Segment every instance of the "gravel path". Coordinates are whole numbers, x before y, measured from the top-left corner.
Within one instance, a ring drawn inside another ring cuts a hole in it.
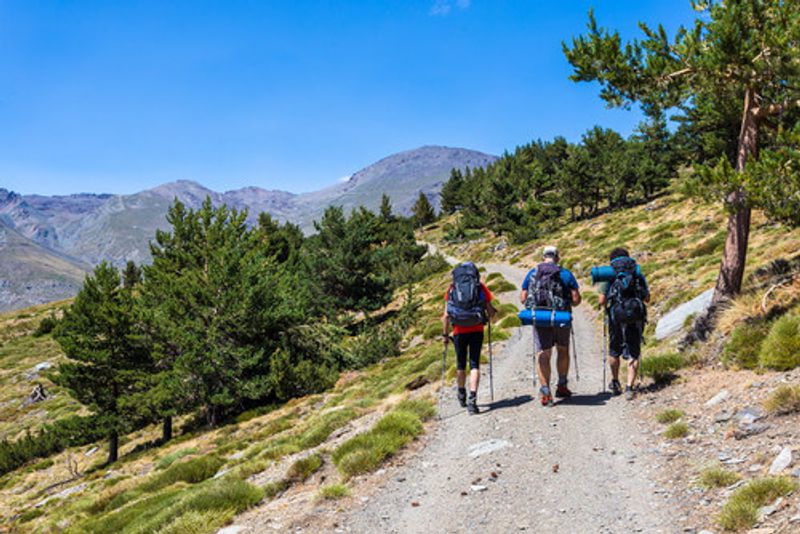
[[[651,449],[622,397],[610,398],[602,392],[601,335],[581,308],[575,310],[575,329],[581,375],[578,383],[571,368],[570,385],[576,396],[551,408],[541,408],[532,396],[532,345],[530,327],[518,329],[494,359],[495,403],[489,404],[488,369],[484,368],[479,397],[484,413],[471,417],[458,406],[453,389],[447,388],[442,419],[426,447],[389,477],[385,485],[368,502],[344,515],[339,532],[450,532],[501,533],[522,531],[572,533],[674,532],[660,489],[651,481]],[[517,285],[526,271],[507,265],[486,265],[488,272],[498,271]],[[508,293],[501,298],[508,301],[516,297]]]

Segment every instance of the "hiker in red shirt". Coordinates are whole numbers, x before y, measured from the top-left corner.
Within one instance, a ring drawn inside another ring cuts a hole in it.
[[[477,393],[479,382],[480,355],[484,336],[484,324],[494,316],[495,310],[491,303],[493,297],[487,286],[481,281],[477,267],[471,262],[466,262],[453,269],[453,282],[445,294],[446,305],[442,319],[444,328],[443,333],[445,345],[449,339],[449,328],[453,325],[453,337],[457,362],[458,400],[462,407],[466,407],[471,415],[479,413],[477,402]],[[470,390],[468,399],[466,391],[466,360],[469,359],[470,373]]]

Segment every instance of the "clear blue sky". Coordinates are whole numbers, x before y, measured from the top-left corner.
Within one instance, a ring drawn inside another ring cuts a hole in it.
[[[467,147],[496,154],[533,139],[563,135],[572,141],[596,123],[629,134],[639,120],[638,111],[606,110],[594,86],[569,82],[570,69],[561,51],[561,41],[582,32],[592,3],[601,24],[621,30],[624,36],[638,35],[636,21],[663,22],[670,30],[693,19],[688,0],[571,0],[559,2],[497,0],[341,1],[135,1],[121,2],[0,0],[0,186],[25,193],[132,192],[177,179],[192,179],[219,191],[250,185],[300,192],[325,186],[390,153],[427,144]]]

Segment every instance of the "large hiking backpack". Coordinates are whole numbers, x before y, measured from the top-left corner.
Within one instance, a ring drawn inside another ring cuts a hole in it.
[[[471,262],[466,262],[456,267],[452,272],[452,283],[449,289],[446,308],[451,324],[458,326],[473,326],[486,323],[486,307],[480,281],[480,277],[477,267]]]
[[[611,320],[619,324],[636,324],[643,325],[647,319],[646,307],[643,300],[644,296],[644,289],[641,277],[636,270],[636,261],[628,257],[621,257],[613,260],[610,265],[614,269],[615,277],[611,282],[607,293]]]
[[[571,300],[568,289],[561,278],[561,267],[554,263],[550,262],[543,262],[537,266],[533,279],[529,281],[529,290],[526,306],[532,308],[545,308],[566,311],[571,309]]]

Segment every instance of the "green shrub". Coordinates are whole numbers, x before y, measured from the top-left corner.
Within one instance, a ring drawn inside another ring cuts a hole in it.
[[[40,322],[33,334],[33,337],[40,337],[50,333],[54,330],[58,323],[58,319],[52,314],[43,318]]]
[[[270,499],[285,491],[290,485],[289,481],[285,480],[280,480],[265,484],[262,489],[264,493],[265,497],[270,498]]]
[[[664,436],[669,439],[676,439],[684,437],[688,435],[689,429],[688,425],[684,422],[677,421],[673,423],[668,426],[664,432]]]
[[[371,429],[348,440],[340,445],[332,454],[332,459],[343,476],[347,478],[374,470],[387,458],[392,455],[422,431],[422,423],[420,417],[417,413],[400,409],[395,409],[387,414]],[[425,409],[425,413],[429,414],[431,410]]]
[[[686,362],[683,356],[677,353],[666,353],[653,356],[645,357],[641,359],[639,372],[642,377],[650,377],[656,382],[662,382],[668,379],[678,370],[686,366]]]
[[[193,484],[203,481],[210,478],[215,475],[225,462],[218,456],[211,454],[212,455],[203,456],[172,465],[162,472],[154,476],[139,486],[143,491],[152,492],[172,485],[178,482],[185,482]]]
[[[334,431],[343,426],[359,415],[353,409],[347,408],[342,408],[329,411],[316,417],[308,422],[306,427],[298,437],[296,442],[301,450],[314,447],[324,442],[330,435]]]
[[[492,293],[497,294],[516,290],[516,286],[504,278],[500,277],[486,284]]]
[[[383,325],[366,328],[347,345],[347,359],[346,363],[348,368],[359,369],[379,361],[385,358],[391,358],[400,355],[400,345],[405,329],[396,321]],[[440,323],[436,332],[439,335],[443,329]],[[426,340],[428,334],[426,329]]]
[[[299,459],[292,464],[288,470],[286,476],[288,480],[302,482],[306,480],[322,466],[322,457],[318,454],[314,454],[305,458]]]
[[[783,371],[792,369],[800,365],[800,316],[792,314],[784,316],[775,321],[770,329],[768,336],[764,339],[759,352],[759,364],[766,368]]]
[[[701,473],[698,481],[701,486],[707,489],[726,487],[733,485],[741,479],[741,475],[734,471],[724,469],[718,466],[715,466],[704,469]]]
[[[522,325],[520,319],[515,315],[511,315],[502,319],[498,325],[501,329],[521,327]]]
[[[800,412],[800,385],[781,385],[773,391],[765,402],[765,407],[769,412],[779,414],[787,414],[796,412]]]
[[[787,477],[771,477],[753,480],[736,490],[727,501],[718,517],[719,525],[726,530],[733,531],[751,528],[758,521],[758,509],[770,503],[779,497],[787,495],[796,489],[797,484]]]
[[[344,484],[332,484],[321,487],[319,491],[319,498],[327,500],[334,500],[349,496],[350,494],[350,490],[348,486]]]
[[[434,416],[436,412],[433,400],[429,397],[422,397],[420,398],[403,400],[396,406],[395,410],[409,412],[415,414],[420,420],[424,421],[429,419]]]
[[[728,367],[736,367],[744,369],[753,369],[758,367],[761,345],[769,330],[770,326],[768,322],[760,320],[758,321],[748,321],[741,324],[734,329],[722,352],[721,361]]]
[[[177,460],[189,455],[195,454],[198,452],[196,448],[185,448],[187,449],[182,449],[169,454],[158,460],[156,464],[156,469],[160,470],[165,469],[171,465]]]
[[[684,416],[684,412],[680,410],[676,409],[666,409],[656,414],[656,419],[659,423],[664,424],[668,424],[676,422]]]
[[[512,316],[516,317],[518,310],[517,306],[513,304],[507,303],[496,304],[496,314],[494,318],[496,320],[502,319],[508,316]]]

